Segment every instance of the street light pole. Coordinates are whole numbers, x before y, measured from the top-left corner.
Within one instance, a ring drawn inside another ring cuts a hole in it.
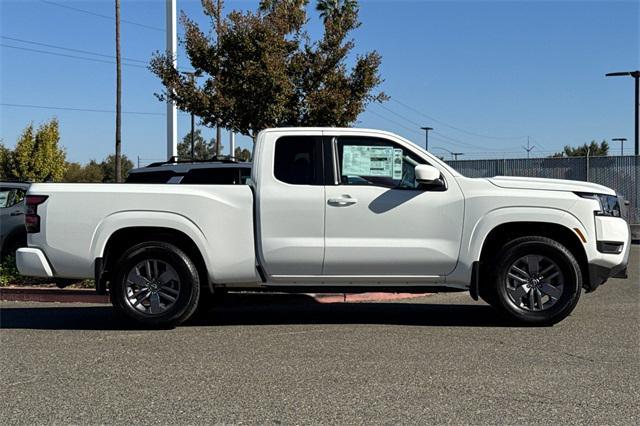
[[[434,130],[433,129],[432,127],[421,127],[422,130],[425,130],[425,137],[426,135],[425,144],[425,148],[428,152],[429,146],[429,140],[428,135],[430,130]]]
[[[606,76],[608,77],[623,76],[629,76],[634,78],[635,82],[635,147],[635,156],[640,155],[640,70],[634,70],[636,71],[619,72],[607,73]]]
[[[623,148],[624,146],[624,142],[627,141],[627,138],[612,138],[612,141],[620,142],[621,144],[621,156],[625,155],[624,154],[624,150]]]

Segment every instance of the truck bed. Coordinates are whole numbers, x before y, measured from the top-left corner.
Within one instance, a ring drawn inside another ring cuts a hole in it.
[[[140,227],[166,227],[180,231],[193,240],[203,254],[211,280],[215,282],[252,282],[256,279],[253,221],[253,195],[248,185],[182,185],[160,184],[74,184],[46,183],[32,185],[30,193],[48,195],[48,200],[38,207],[38,214],[41,218],[42,228],[40,233],[29,234],[29,246],[43,249],[56,276],[80,278],[92,278],[94,274],[94,260],[101,257],[110,235],[118,229]]]

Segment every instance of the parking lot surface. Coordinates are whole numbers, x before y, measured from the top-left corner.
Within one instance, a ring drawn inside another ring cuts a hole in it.
[[[1,424],[54,423],[190,423],[423,423],[484,424],[488,423],[547,424],[639,424],[640,397],[640,247],[633,246],[629,280],[612,280],[592,294],[584,294],[573,315],[554,327],[535,328],[519,327],[505,321],[484,303],[472,301],[467,294],[444,294],[404,301],[372,303],[316,304],[302,297],[234,296],[202,317],[174,330],[136,330],[104,305],[53,304],[8,302],[0,303],[0,420]]]

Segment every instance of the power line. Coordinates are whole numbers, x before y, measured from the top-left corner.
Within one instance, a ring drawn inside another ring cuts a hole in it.
[[[94,12],[55,2],[46,0],[39,0],[43,3],[59,7],[90,15],[102,18],[104,19],[115,20],[115,17]],[[133,21],[122,19],[120,19],[121,22],[140,27],[152,30],[158,31],[165,32],[164,28],[155,27]]]
[[[1,106],[24,108],[45,109],[57,110],[74,111],[88,112],[101,113],[115,113],[115,110],[100,109],[88,108],[77,108],[71,107],[51,106],[37,105],[27,104],[5,103],[0,103]],[[122,111],[123,114],[150,115],[163,116],[167,114],[159,112],[131,111]]]
[[[440,137],[440,139],[445,139],[451,144],[469,147],[477,149],[486,149],[488,152],[492,149],[488,149],[452,138],[440,132],[433,130],[432,132]],[[412,120],[411,120],[400,114],[381,104],[375,104],[378,106],[393,114],[398,117],[403,119],[410,123],[414,124],[417,127],[421,127],[422,125]]]
[[[115,64],[115,61],[111,61],[94,58],[81,57],[81,56],[65,54],[64,53],[52,52],[24,47],[8,45],[0,42],[0,46],[7,48],[25,51],[37,53],[70,58],[83,60],[88,61],[104,63],[111,64]],[[146,66],[131,64],[122,64],[125,66],[134,67],[143,69],[147,69]]]
[[[78,49],[65,47],[57,45],[50,44],[32,41],[18,38],[6,36],[0,36],[1,38],[12,41],[41,46],[74,52],[104,57],[116,59],[114,55],[103,54],[101,53]],[[149,62],[143,60],[127,58],[121,58],[124,60],[132,62],[137,62],[146,64]]]
[[[394,124],[408,131],[418,134],[421,136],[423,135],[420,132],[415,129],[411,128],[400,123],[387,117],[372,110],[369,109],[366,111],[377,116]]]
[[[472,144],[465,142],[459,140],[446,135],[440,132],[434,130],[433,133],[442,139],[446,140],[449,144],[464,146],[472,148],[479,149],[487,151],[495,151],[498,149],[492,148],[487,148]]]
[[[447,123],[441,120],[435,118],[394,98],[391,98],[391,100],[410,110],[431,120],[445,126],[463,133],[474,136],[479,137],[491,139],[506,140],[522,139],[526,136],[514,136],[510,137],[485,135],[469,131]]]

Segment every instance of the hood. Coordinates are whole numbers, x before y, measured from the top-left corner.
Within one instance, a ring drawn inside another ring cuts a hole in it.
[[[544,190],[559,191],[580,192],[617,195],[613,189],[600,185],[588,182],[580,181],[556,179],[521,177],[501,176],[486,179],[500,188],[517,189]]]

